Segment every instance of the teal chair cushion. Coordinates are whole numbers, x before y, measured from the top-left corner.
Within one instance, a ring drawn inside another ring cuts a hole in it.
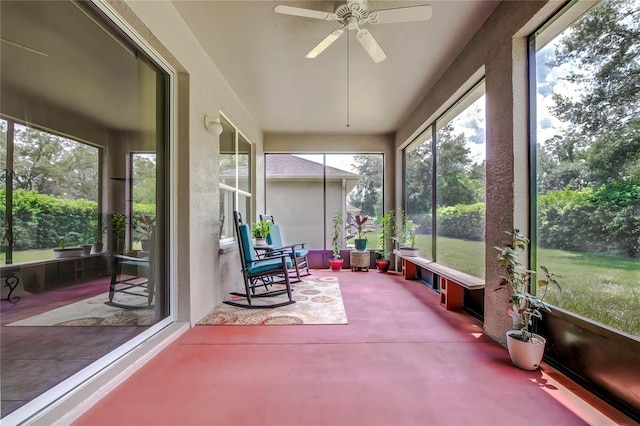
[[[274,249],[282,248],[283,244],[279,228],[279,225],[276,224],[272,224],[269,233],[267,237],[267,244],[272,245]]]
[[[281,234],[280,235],[279,225],[275,224],[271,224],[270,232],[267,237],[267,243],[272,246],[276,249],[282,248],[284,245],[282,241]],[[297,258],[306,256],[308,253],[308,249],[299,249],[294,251]]]
[[[282,269],[282,263],[281,258],[274,258],[270,259],[259,260],[248,265],[247,268],[248,273],[252,275],[258,274],[274,270]],[[292,266],[290,258],[286,256],[286,260],[285,258],[287,268],[291,268]]]
[[[245,252],[245,261],[250,262],[256,260],[257,258],[252,242],[251,235],[250,227],[246,224],[240,224],[239,229],[241,242]]]

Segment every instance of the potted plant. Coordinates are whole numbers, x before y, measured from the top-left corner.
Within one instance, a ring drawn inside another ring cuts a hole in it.
[[[552,273],[544,266],[540,266],[545,276],[537,281],[537,286],[544,289],[543,295],[539,297],[529,293],[532,278],[536,272],[526,268],[521,262],[519,258],[520,253],[525,252],[530,241],[516,229],[504,232],[512,237],[511,243],[501,247],[494,247],[498,252],[499,265],[505,268],[505,273],[496,291],[506,288],[511,292],[508,313],[512,318],[515,329],[506,332],[508,349],[513,364],[520,368],[527,370],[533,370],[537,369],[543,357],[546,340],[541,336],[530,331],[535,318],[542,319],[541,310],[551,312],[550,306],[542,300],[551,284],[560,290],[560,284],[556,279],[556,275]]]
[[[154,216],[144,214],[136,216],[136,231],[138,232],[139,236],[138,240],[140,241],[142,248],[143,252],[150,252],[151,238],[155,227],[156,221],[156,216]]]
[[[354,238],[355,250],[358,251],[365,251],[367,242],[365,235],[375,229],[375,228],[370,220],[371,218],[366,215],[356,215],[351,217],[351,221],[345,228],[345,230],[350,231],[354,231],[354,233],[347,236],[347,238]]]
[[[380,227],[380,252],[381,258],[376,260],[377,269],[381,272],[387,272],[390,266],[389,253],[387,249],[387,244],[388,240],[393,233],[393,229],[395,222],[395,212],[392,210],[379,217],[377,221]]]
[[[56,234],[58,241],[59,247],[53,249],[54,254],[55,258],[61,258],[78,257],[82,255],[83,248],[79,247],[66,247],[67,243],[68,243],[68,239],[67,235],[60,236]]]
[[[103,235],[107,232],[108,228],[108,217],[106,213],[98,213],[96,225],[94,229],[95,230],[93,248],[93,253],[102,253],[103,249]]]
[[[397,230],[396,237],[394,238],[401,256],[408,257],[416,257],[419,253],[419,249],[415,247],[416,229],[420,226],[416,224],[407,216],[406,212],[402,211],[400,219],[401,221]]]
[[[266,239],[270,231],[271,223],[270,221],[261,220],[253,224],[253,228],[252,232],[253,236],[256,240],[256,246],[263,246],[267,245]]]
[[[332,218],[333,224],[332,247],[333,247],[332,256],[333,256],[329,261],[329,265],[332,271],[340,271],[342,268],[344,260],[342,259],[340,254],[341,248],[341,241],[340,236],[341,228],[343,224],[343,215],[341,211],[337,211]]]

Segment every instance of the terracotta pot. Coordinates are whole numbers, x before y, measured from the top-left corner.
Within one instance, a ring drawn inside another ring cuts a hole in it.
[[[342,269],[343,265],[344,259],[329,259],[329,265],[331,270],[334,271],[339,271]]]
[[[381,272],[387,272],[389,268],[390,264],[390,261],[388,260],[376,260],[376,265],[377,269]]]
[[[546,339],[539,335],[533,333],[530,342],[525,342],[517,338],[523,334],[520,330],[511,330],[506,333],[508,350],[513,364],[522,369],[527,370],[536,370],[539,366],[543,356],[546,343]]]

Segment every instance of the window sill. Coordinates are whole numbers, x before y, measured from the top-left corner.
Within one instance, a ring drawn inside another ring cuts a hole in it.
[[[219,251],[219,255],[222,255],[238,251],[238,245],[236,241],[230,241],[228,242],[221,242],[220,245]]]

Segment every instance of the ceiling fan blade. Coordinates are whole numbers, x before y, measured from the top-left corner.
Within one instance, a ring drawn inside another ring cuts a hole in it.
[[[320,11],[289,6],[283,5],[279,5],[274,8],[276,13],[297,16],[323,20],[332,21],[337,20],[337,16],[335,13],[331,13]]]
[[[428,5],[422,5],[420,6],[413,6],[401,8],[373,11],[368,14],[368,19],[370,23],[374,24],[395,23],[417,21],[425,21],[430,19],[432,15],[432,6]]]
[[[334,42],[344,33],[344,29],[340,29],[332,32],[309,52],[305,56],[306,58],[313,59],[319,55]]]
[[[357,39],[375,63],[378,63],[384,60],[387,56],[383,50],[369,31],[365,29],[361,29],[357,31],[356,36]]]

